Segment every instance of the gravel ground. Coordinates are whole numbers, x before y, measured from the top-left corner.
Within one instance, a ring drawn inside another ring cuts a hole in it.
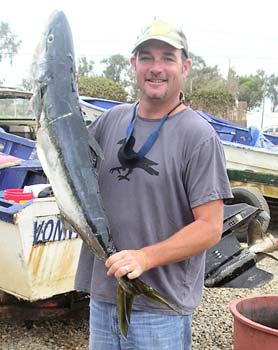
[[[232,300],[253,295],[274,294],[278,294],[278,262],[270,259],[264,259],[257,265],[274,274],[274,279],[265,286],[251,290],[247,289],[205,289],[203,301],[201,305],[195,313],[193,324],[193,350],[232,350],[233,338],[233,318],[229,310],[229,305]],[[88,344],[88,320],[84,318],[77,320],[52,320],[35,322],[32,328],[28,329],[25,325],[19,322],[0,322],[0,350],[87,350]],[[278,259],[278,251],[274,254]]]
[[[244,297],[269,294],[278,294],[278,262],[271,259],[265,259],[256,265],[265,270],[274,274],[274,279],[260,288],[248,289],[233,289],[227,288],[205,289],[203,301],[199,308],[196,310],[193,321],[193,350],[233,350],[233,317],[229,310],[229,305],[231,301]],[[278,252],[275,252],[274,256],[278,257]]]

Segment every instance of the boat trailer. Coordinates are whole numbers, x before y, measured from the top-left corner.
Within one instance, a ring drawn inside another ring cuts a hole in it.
[[[267,257],[275,258],[266,252],[272,252],[278,249],[278,242],[272,235],[262,231],[262,224],[259,219],[264,216],[262,209],[243,203],[242,204],[224,205],[224,213],[223,232],[221,241],[213,247],[207,251],[206,256],[205,279],[204,283],[206,287],[211,288],[219,287],[238,288],[252,288],[263,285],[268,282],[273,278],[272,274],[256,267],[256,263],[261,259]],[[44,319],[55,318],[88,317],[89,301],[89,295],[75,291],[55,296],[44,300],[40,300],[33,302],[19,299],[12,295],[0,291],[0,321],[15,319],[24,321],[27,327],[32,325],[33,321]],[[247,229],[247,235],[250,246],[243,248],[236,236],[237,230],[241,230]]]
[[[84,293],[75,291],[55,296],[44,300],[40,300],[33,302],[18,299],[10,294],[4,293],[0,294],[0,321],[11,320],[23,321],[28,328],[31,327],[34,321],[49,319],[59,319],[82,318],[88,318],[89,312],[89,295]]]

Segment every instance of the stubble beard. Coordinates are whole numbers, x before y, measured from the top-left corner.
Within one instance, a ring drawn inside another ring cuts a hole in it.
[[[146,90],[148,89],[142,89],[140,92],[141,98],[143,98],[150,101],[162,101],[166,99],[168,95],[168,91],[162,92],[154,92],[150,93]]]

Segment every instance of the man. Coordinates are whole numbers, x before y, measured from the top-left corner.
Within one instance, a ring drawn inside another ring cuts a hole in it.
[[[200,303],[203,287],[205,250],[218,242],[221,237],[223,217],[223,199],[232,196],[227,176],[223,151],[221,143],[212,127],[183,103],[181,92],[183,82],[191,67],[186,38],[182,32],[161,21],[154,21],[141,35],[135,45],[131,59],[131,64],[136,75],[139,92],[139,103],[131,105],[125,104],[116,107],[103,114],[90,128],[102,148],[105,158],[99,165],[99,181],[102,198],[111,228],[111,234],[119,252],[109,257],[105,264],[95,258],[83,246],[76,281],[77,289],[91,291],[90,350],[134,349],[138,350],[191,349],[191,314]],[[134,301],[127,339],[120,337],[116,307],[116,278],[126,275],[131,279],[139,277],[157,290],[169,300],[181,306],[182,314],[178,314],[171,310],[141,298]]]

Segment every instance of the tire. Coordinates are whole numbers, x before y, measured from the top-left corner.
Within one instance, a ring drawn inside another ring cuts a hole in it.
[[[1,290],[0,291],[0,306],[3,305],[5,305],[8,301],[9,303],[10,297],[11,296],[7,293]]]
[[[269,225],[270,219],[270,212],[268,204],[262,194],[257,188],[253,187],[233,187],[232,191],[234,198],[227,201],[226,204],[234,204],[245,203],[263,210],[261,213],[257,214],[256,218],[261,224],[262,228],[262,232],[265,233]],[[241,229],[240,227],[235,234],[240,242],[247,242],[247,228],[244,224]]]

